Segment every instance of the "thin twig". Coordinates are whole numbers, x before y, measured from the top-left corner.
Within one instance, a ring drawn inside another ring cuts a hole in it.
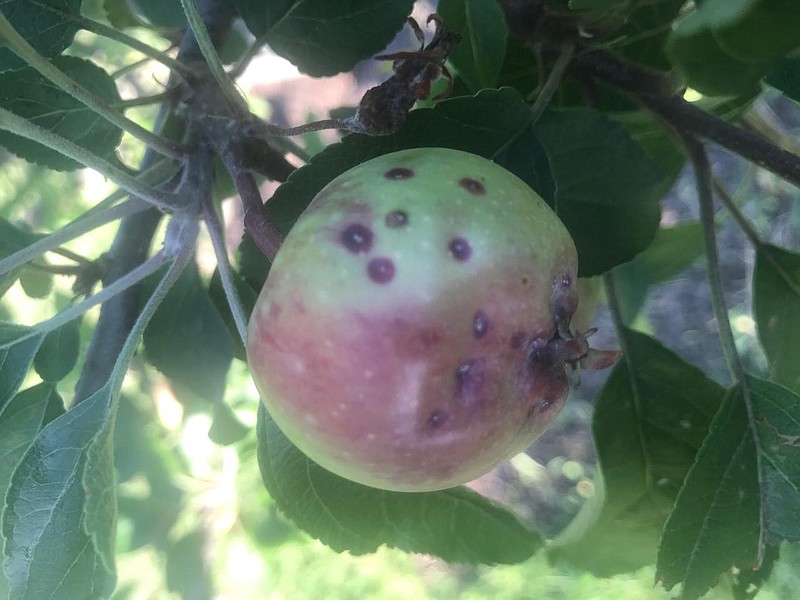
[[[81,217],[55,232],[44,237],[1,260],[0,261],[0,275],[6,273],[27,263],[48,251],[57,251],[60,246],[69,241],[77,238],[99,227],[146,209],[148,205],[140,200],[129,200],[88,217]]]
[[[775,257],[769,244],[765,243],[751,224],[737,206],[732,196],[724,187],[718,179],[714,178],[714,189],[724,205],[731,214],[738,225],[755,249],[772,267],[792,292],[798,297],[800,297],[800,289],[790,273],[781,265]]]
[[[681,130],[679,134],[694,169],[700,208],[701,223],[703,228],[705,249],[708,265],[708,274],[713,312],[716,320],[721,344],[732,380],[740,388],[747,413],[749,430],[757,449],[761,448],[760,436],[745,368],[737,350],[724,296],[715,227],[713,197],[713,175],[707,153],[702,143],[690,133]],[[763,561],[767,533],[766,518],[763,499],[764,482],[763,465],[759,451],[756,459],[758,478],[762,499],[759,509],[760,528],[757,555],[758,565]]]
[[[213,245],[223,288],[241,340],[246,346],[247,340],[247,318],[237,289],[233,277],[233,273],[227,252],[224,231],[220,220],[211,202],[204,204],[203,215],[209,235]]]
[[[73,142],[39,126],[28,120],[0,107],[0,128],[35,141],[57,151],[83,165],[93,169],[129,192],[163,210],[170,211],[176,206],[175,197],[171,194],[150,186],[144,185],[135,177]]]
[[[34,326],[27,335],[15,339],[12,343],[0,344],[0,351],[25,339],[50,332],[77,318],[92,308],[136,284],[166,263],[168,257],[162,250],[147,261],[99,292],[74,305],[62,311],[53,317]]]
[[[205,59],[209,69],[220,90],[229,103],[232,110],[243,115],[249,114],[249,110],[245,101],[226,72],[213,43],[197,6],[195,0],[181,0],[182,6],[199,47]]]
[[[228,75],[233,79],[235,79],[242,75],[249,65],[252,60],[261,50],[266,42],[266,36],[262,35],[252,43],[245,54],[233,68],[229,71]]]
[[[95,34],[115,41],[125,45],[139,52],[147,57],[164,65],[183,78],[191,75],[191,70],[185,65],[169,56],[163,52],[119,30],[81,15],[75,15],[60,9],[55,6],[51,6],[44,2],[37,3],[37,8],[55,13],[59,19],[74,22],[82,28]]]
[[[574,56],[575,48],[574,44],[566,43],[562,47],[553,67],[539,93],[523,126],[519,127],[518,131],[509,139],[492,155],[492,160],[509,148],[516,140],[533,126],[540,118],[549,105],[561,82]]]

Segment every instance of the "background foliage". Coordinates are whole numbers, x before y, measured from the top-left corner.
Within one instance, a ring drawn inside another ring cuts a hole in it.
[[[664,597],[666,588],[681,597],[790,598],[795,588],[800,511],[800,242],[797,202],[800,156],[788,128],[800,126],[799,10],[791,0],[440,0],[436,9],[448,28],[464,36],[447,61],[454,87],[448,99],[421,101],[389,135],[348,134],[328,145],[314,132],[298,139],[255,115],[259,99],[242,96],[235,83],[258,51],[273,52],[311,78],[364,69],[403,31],[412,1],[240,0],[124,1],[6,0],[0,3],[0,370],[0,487],[3,557],[0,596],[16,599],[180,597],[432,597]],[[624,356],[603,381],[586,380],[550,437],[475,486],[422,494],[389,493],[346,481],[316,466],[286,439],[259,403],[245,365],[241,331],[276,247],[311,199],[331,178],[370,158],[405,147],[448,146],[490,158],[522,178],[548,202],[570,230],[579,252],[580,273],[606,292],[604,336],[613,327]],[[703,306],[673,305],[673,324],[694,310],[713,309],[712,326],[660,336],[646,312],[665,283],[703,271],[709,276]],[[567,448],[543,461],[544,447],[568,440],[571,426],[592,434],[595,453]],[[710,340],[719,360],[714,364],[673,343],[690,334]],[[689,183],[692,206],[677,224],[665,194]],[[726,257],[726,225],[747,240],[754,258]],[[730,295],[732,273],[743,271],[752,308]],[[369,85],[392,79],[386,64]],[[768,215],[766,194],[785,205]],[[782,234],[767,223],[788,222]]]

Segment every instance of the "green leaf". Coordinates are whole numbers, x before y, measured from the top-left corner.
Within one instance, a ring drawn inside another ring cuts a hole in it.
[[[146,25],[133,11],[126,0],[103,0],[103,9],[106,17],[112,26],[118,29],[123,29],[131,27],[137,27]]]
[[[168,589],[176,594],[181,598],[211,598],[215,596],[211,574],[207,567],[206,550],[209,544],[208,535],[203,529],[195,529],[177,540],[171,543],[167,550],[165,571]]]
[[[165,28],[180,29],[186,26],[186,18],[180,0],[136,0],[135,4],[136,12],[141,15],[154,26],[161,28]]]
[[[665,43],[671,29],[671,24],[678,14],[681,8],[685,4],[684,0],[661,0],[656,2],[639,2],[637,7],[627,15],[624,26],[616,34],[613,49],[635,62],[663,70],[668,70],[671,66],[664,50]]]
[[[800,254],[770,245],[764,244],[757,248],[753,280],[753,312],[757,327],[758,336],[766,355],[773,380],[800,394],[800,306]]]
[[[370,57],[386,47],[404,25],[406,17],[412,12],[413,0],[342,0],[333,3],[328,0],[282,0],[271,2],[260,0],[234,0],[238,10],[251,32],[257,37],[264,38],[273,51],[291,62],[302,71],[314,77],[329,76],[352,69],[358,62]]]
[[[441,0],[437,7],[437,11],[444,21],[448,29],[462,34],[463,39],[450,54],[450,61],[469,88],[474,94],[482,89],[495,87],[498,81],[505,54],[507,31],[503,13],[496,0]]]
[[[18,394],[0,410],[0,498],[5,498],[12,474],[23,455],[41,429],[48,423],[64,412],[63,401],[52,384],[41,383]]]
[[[624,329],[620,332],[625,353],[610,375],[597,401],[593,421],[593,431],[601,474],[599,489],[603,496],[585,509],[596,514],[582,515],[551,546],[552,555],[603,576],[636,569],[653,562],[660,532],[672,502],[701,445],[725,390],[707,377],[702,371],[688,364],[652,338],[632,330]]]
[[[384,545],[407,551],[434,554],[450,562],[481,563],[485,564],[514,563],[525,560],[542,546],[542,537],[521,523],[513,514],[467,488],[462,487],[427,493],[390,492],[357,484],[337,476],[313,463],[286,438],[268,414],[264,407],[260,405],[258,424],[258,459],[264,483],[281,510],[303,530],[338,551],[348,551],[356,555],[371,552]]]
[[[13,398],[23,381],[34,359],[35,354],[43,340],[43,335],[38,335],[18,342],[14,341],[30,333],[30,328],[0,321],[0,342],[4,347],[0,349],[0,410]]]
[[[744,569],[752,569],[757,562],[759,539],[759,504],[756,450],[749,427],[741,388],[736,387],[728,393],[691,470],[678,497],[674,508],[665,525],[657,559],[657,578],[669,591],[676,583],[683,582],[682,599],[698,598],[716,583],[720,575],[734,566]]]
[[[163,300],[144,333],[145,352],[149,361],[170,379],[180,400],[190,406],[196,405],[198,398],[213,404],[222,400],[226,384],[226,376],[233,357],[233,346],[228,329],[210,299],[200,279],[196,264],[192,263],[186,267],[177,281]]]
[[[800,395],[772,382],[756,378],[748,378],[758,434],[758,446],[762,469],[761,494],[767,530],[767,541],[774,544],[784,541],[800,542]]]
[[[696,599],[714,585],[721,574],[734,567],[746,570],[753,569],[769,551],[763,544],[800,540],[800,396],[777,384],[748,375],[744,388],[740,384],[729,391],[678,497],[675,507],[664,528],[657,565],[657,576],[667,589],[683,581],[682,598]],[[750,422],[745,402],[744,389],[748,390],[754,421]]]
[[[114,499],[114,474],[109,461],[97,459],[110,455],[109,438],[113,427],[115,403],[112,398],[111,385],[106,386],[45,426],[27,450],[13,475],[8,490],[1,530],[5,539],[5,570],[13,600],[64,600],[108,598],[115,586],[113,549],[116,506]]]
[[[555,209],[575,241],[579,257],[579,276],[586,277],[600,274],[619,264],[626,262],[650,245],[657,230],[661,212],[659,204],[662,175],[656,165],[620,125],[599,112],[583,108],[547,111],[536,125],[534,131],[546,151],[556,184]]]
[[[35,242],[37,238],[37,236],[14,225],[0,216],[0,259],[3,259]],[[0,274],[0,297],[14,284],[22,269],[14,269],[12,271]]]
[[[0,106],[30,121],[46,130],[61,136],[100,157],[107,158],[112,156],[122,137],[122,130],[94,112],[66,92],[57,87],[32,68],[25,68],[16,71],[0,74]],[[68,56],[53,58],[53,64],[85,88],[109,104],[118,103],[120,99],[114,80],[102,69],[90,61]],[[0,130],[0,144],[21,158],[57,170],[73,170],[83,165],[35,142]]]
[[[687,15],[676,23],[669,35],[666,48],[671,62],[677,69],[688,86],[704,94],[713,96],[740,95],[748,93],[758,86],[759,79],[769,70],[769,65],[759,64],[747,64],[729,55],[720,47],[706,13],[702,9]]]
[[[766,82],[797,102],[800,102],[800,58],[787,58],[778,62],[766,77]]]
[[[20,284],[28,297],[35,299],[42,299],[48,297],[53,288],[53,274],[34,268],[24,268],[20,271],[19,280]]]
[[[250,428],[244,425],[236,416],[232,409],[224,402],[218,402],[214,407],[212,424],[208,433],[208,437],[217,444],[222,445],[230,445],[242,439],[250,432]]]
[[[69,322],[48,334],[36,355],[34,362],[34,368],[44,381],[54,383],[60,381],[75,367],[80,351],[80,320],[76,319]]]
[[[659,228],[652,244],[645,251],[638,255],[630,262],[616,267],[613,272],[613,276],[623,319],[626,323],[632,323],[643,305],[651,285],[671,279],[694,263],[703,253],[702,229],[699,222],[682,222],[669,228]]]
[[[0,258],[4,258],[22,249],[35,242],[39,236],[14,225],[0,216]]]
[[[796,0],[706,0],[699,9],[709,15],[708,19],[712,24],[714,36],[724,51],[744,63],[757,65],[770,64],[800,46],[800,29],[797,25],[798,7]]]
[[[72,44],[73,37],[79,28],[74,21],[60,14],[79,16],[82,0],[4,0],[0,5],[0,10],[19,34],[41,54],[47,57],[55,57]],[[3,44],[0,48],[0,72],[25,67],[26,63],[9,48]]]

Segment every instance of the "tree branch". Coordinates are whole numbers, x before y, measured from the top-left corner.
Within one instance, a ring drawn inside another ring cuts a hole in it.
[[[88,397],[108,381],[116,361],[133,327],[140,309],[139,286],[136,286],[118,295],[103,304],[98,322],[75,393],[75,403]],[[160,212],[150,209],[122,221],[109,254],[110,267],[103,285],[108,285],[128,272],[147,258],[152,240],[162,216]],[[233,3],[226,0],[199,0],[198,7],[215,46],[223,40],[230,27],[235,11]],[[191,30],[187,30],[179,47],[178,60],[189,63],[203,59]],[[147,150],[141,168],[145,169],[156,161],[157,157],[153,151]],[[164,123],[172,111],[171,105],[163,105],[158,121]],[[173,76],[167,85],[168,89],[177,84]]]
[[[597,78],[614,87],[633,96],[636,101],[678,130],[691,133],[715,143],[800,187],[800,156],[782,149],[760,136],[725,121],[684,100],[681,94],[674,89],[675,83],[667,74],[648,70],[621,59],[604,50],[585,48],[575,59],[575,67],[586,75]]]

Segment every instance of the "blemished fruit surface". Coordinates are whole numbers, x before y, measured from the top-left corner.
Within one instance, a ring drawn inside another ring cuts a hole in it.
[[[478,477],[525,448],[552,423],[567,397],[569,371],[579,364],[598,369],[616,360],[616,353],[590,350],[583,335],[570,332],[569,321],[576,308],[577,254],[566,228],[542,199],[517,177],[484,158],[451,149],[421,148],[386,154],[348,170],[322,189],[296,223],[280,249],[251,317],[247,350],[251,371],[266,408],[287,437],[318,464],[350,480],[388,490],[425,491],[457,486]]]

